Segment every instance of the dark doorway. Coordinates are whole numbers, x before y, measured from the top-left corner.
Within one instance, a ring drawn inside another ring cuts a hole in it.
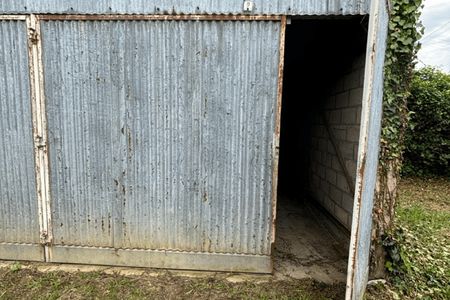
[[[294,20],[287,26],[281,126],[276,245],[277,268],[289,269],[294,277],[304,275],[325,281],[335,280],[340,281],[345,280],[352,204],[351,182],[345,180],[345,175],[352,174],[352,167],[356,168],[356,158],[360,118],[367,29],[367,16],[324,19],[306,19]]]

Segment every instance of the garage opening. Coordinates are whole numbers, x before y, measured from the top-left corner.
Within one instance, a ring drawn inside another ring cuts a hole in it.
[[[351,226],[361,113],[368,17],[363,16],[349,18],[309,19],[292,20],[286,31],[285,63],[281,123],[276,242],[275,247],[275,270],[296,278],[310,277],[326,282],[345,281],[347,268],[347,260]]]

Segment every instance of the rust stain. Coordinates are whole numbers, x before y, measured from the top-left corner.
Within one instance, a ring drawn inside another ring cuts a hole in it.
[[[358,216],[357,220],[360,220],[361,216],[361,210],[360,208],[361,206],[364,177],[363,177],[365,169],[366,161],[366,155],[363,155],[360,168],[358,170],[358,175],[361,180],[361,184],[359,186],[357,200],[357,207],[359,207],[358,212]],[[358,243],[358,239],[360,228],[359,223],[353,225],[356,226],[355,241],[355,249],[351,249],[355,252],[354,253],[352,260],[352,264],[353,270],[356,266],[357,260],[357,253],[356,248]],[[356,273],[354,269],[352,273],[352,278],[351,282],[353,283],[355,279],[355,277]],[[352,291],[353,293],[353,288]]]
[[[277,107],[275,129],[275,133],[279,138],[280,130],[281,109],[282,101],[283,80],[284,72],[284,62],[285,46],[286,24],[287,20],[286,16],[283,16],[281,21],[280,38],[279,57],[278,76],[277,81],[278,79],[277,92]]]
[[[123,236],[126,237],[127,235],[127,223],[126,222],[122,222],[123,230]]]
[[[39,41],[39,36],[37,32],[34,28],[29,28],[29,40],[31,44],[36,45]]]
[[[204,110],[203,117],[206,118],[207,114],[207,109],[208,99],[206,96],[204,99]]]
[[[108,233],[110,233],[112,228],[111,215],[112,214],[108,213]]]
[[[131,159],[133,155],[133,140],[131,131],[129,127],[127,127],[127,138],[128,154],[128,158]]]

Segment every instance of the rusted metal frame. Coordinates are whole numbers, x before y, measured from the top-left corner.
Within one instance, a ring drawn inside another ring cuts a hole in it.
[[[360,240],[362,207],[363,193],[367,182],[366,171],[369,147],[369,137],[370,123],[372,116],[372,108],[374,101],[374,89],[375,91],[374,81],[376,70],[376,62],[377,50],[382,46],[377,44],[378,30],[378,25],[382,17],[379,8],[386,4],[385,0],[373,0],[371,6],[367,44],[367,49],[364,78],[364,88],[362,100],[362,106],[358,158],[357,172],[352,220],[352,225],[347,274],[346,295],[345,300],[361,300],[363,295],[358,295],[355,289],[356,271],[358,265],[362,263],[358,259],[358,252]],[[373,151],[379,151],[378,148]],[[381,127],[381,119],[379,125]]]
[[[45,14],[37,16],[41,20],[67,20],[90,21],[128,21],[126,20],[135,21],[139,20],[158,21],[279,21],[287,17],[279,16],[255,15],[204,15],[200,14],[194,15],[195,14],[177,15],[135,15],[125,14],[97,15],[75,14],[70,15],[58,14]]]
[[[40,240],[41,244],[45,246],[45,260],[49,260],[50,251],[49,246],[52,242],[51,215],[50,187],[49,182],[49,166],[48,151],[47,128],[44,89],[44,77],[42,59],[42,44],[39,20],[36,15],[31,14],[26,19],[28,34],[28,46],[30,86],[34,149],[35,161],[35,169],[38,204],[39,212]]]
[[[352,196],[354,196],[354,194],[355,188],[354,183],[346,166],[345,165],[344,159],[333,131],[331,127],[325,114],[322,115],[322,116],[324,123],[326,129],[329,137],[332,144],[340,165],[345,177]]]
[[[272,191],[271,195],[272,205],[272,222],[271,226],[272,230],[271,235],[271,243],[273,248],[275,240],[277,201],[278,176],[279,164],[279,150],[280,140],[281,114],[282,102],[283,80],[284,64],[285,44],[285,40],[287,19],[286,15],[281,18],[279,45],[279,56],[278,73],[277,96],[277,100],[275,114],[275,123],[273,140],[272,151],[273,162],[272,173]]]
[[[22,20],[23,21],[27,19],[27,16],[25,15],[1,15],[0,13],[0,21],[7,21],[9,20],[14,21],[14,20],[18,21]]]

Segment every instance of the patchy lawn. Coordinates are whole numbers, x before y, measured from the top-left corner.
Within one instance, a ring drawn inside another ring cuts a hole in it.
[[[401,180],[399,187],[400,192],[399,197],[399,206],[398,215],[401,221],[406,221],[403,217],[407,217],[408,213],[404,211],[407,210],[414,206],[420,206],[424,209],[434,212],[439,211],[445,211],[446,213],[450,213],[450,178],[432,178],[428,179],[412,178],[406,178]],[[447,225],[449,225],[450,220],[447,219]]]
[[[150,273],[139,276],[125,276],[117,274],[107,274],[103,272],[40,272],[33,268],[21,268],[19,263],[8,268],[0,268],[0,299],[150,299],[342,299],[344,295],[344,285],[328,285],[309,280],[266,281],[262,282],[250,281],[235,283],[228,281],[223,273],[212,277],[192,278],[172,275],[170,272]]]
[[[369,289],[369,299],[381,299],[376,297],[371,298],[371,295],[384,295],[385,299],[395,298],[400,299],[450,299],[450,179],[439,178],[429,179],[408,178],[402,180],[399,189],[399,201],[396,213],[397,230],[395,234],[395,250],[399,254],[397,260],[392,261],[389,267],[392,273],[389,293],[381,287],[373,287]]]

